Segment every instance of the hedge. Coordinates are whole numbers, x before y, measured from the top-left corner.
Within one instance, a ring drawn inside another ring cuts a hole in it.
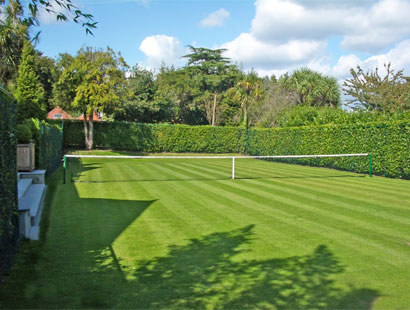
[[[239,152],[253,155],[327,154],[346,153],[373,153],[373,174],[391,177],[410,179],[410,121],[397,121],[392,123],[379,124],[343,125],[264,129],[252,129],[247,131],[243,128],[231,127],[143,124],[120,122],[100,122],[94,124],[95,146],[130,151],[153,152],[189,152],[222,153]],[[368,172],[368,158],[322,158],[314,159],[287,160],[287,162],[326,167],[362,173]],[[64,147],[84,147],[83,122],[66,122],[64,133]]]
[[[33,134],[33,139],[35,140],[36,150],[35,155],[36,165],[36,169],[41,169],[46,170],[46,175],[48,175],[54,171],[61,163],[63,155],[63,129],[58,125],[62,122],[56,123],[49,123],[42,121],[34,119],[28,119],[25,123],[30,127]]]
[[[17,165],[16,161],[17,155],[16,110],[16,102],[0,86],[0,109],[1,113],[0,120],[0,279],[7,270],[8,270],[17,247],[17,242],[19,237],[18,232],[17,197]]]
[[[94,122],[94,143],[97,148],[110,148],[119,150],[149,152],[192,152],[215,153],[221,153],[242,152],[244,147],[245,135],[245,130],[231,127],[194,126],[182,125],[154,124],[144,124],[124,122]],[[77,147],[84,148],[84,134],[83,123],[70,121],[65,123],[64,134],[64,146],[67,148]]]
[[[250,155],[310,154],[366,153],[371,153],[373,157],[373,174],[390,177],[410,179],[410,121],[399,121],[390,123],[347,126],[325,126],[267,129],[257,129],[250,131],[249,136],[248,151]],[[301,159],[291,161],[302,164],[327,167],[362,173],[366,173],[369,169],[367,158],[360,159],[356,158],[326,158],[324,159]]]

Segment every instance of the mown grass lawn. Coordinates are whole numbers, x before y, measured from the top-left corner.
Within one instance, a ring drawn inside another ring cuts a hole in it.
[[[51,176],[42,227],[42,241],[23,243],[12,272],[0,288],[0,308],[124,308],[159,309],[410,309],[410,181],[365,176],[333,170],[253,160],[236,161],[238,179],[230,180],[231,160],[167,160],[147,161],[113,160],[107,161],[83,159],[81,169],[73,164],[73,182],[61,184],[61,169]]]

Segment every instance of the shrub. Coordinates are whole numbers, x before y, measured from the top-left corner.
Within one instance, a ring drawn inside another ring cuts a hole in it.
[[[32,133],[30,129],[27,125],[22,124],[18,124],[17,127],[17,131],[18,143],[25,144],[31,143],[30,142],[32,138]]]
[[[60,126],[56,124],[46,122],[31,118],[32,119],[27,119],[24,123],[24,125],[31,129],[33,139],[35,140],[36,150],[35,154],[36,158],[36,168],[41,169],[47,170],[47,175],[51,173],[61,162],[63,154],[63,132]]]

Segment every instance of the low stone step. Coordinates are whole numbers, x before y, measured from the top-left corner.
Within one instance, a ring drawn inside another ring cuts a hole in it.
[[[25,194],[32,183],[32,179],[20,179],[18,182],[18,199],[20,200]]]
[[[34,170],[31,172],[19,172],[18,174],[18,178],[21,179],[26,179],[28,178],[33,180],[33,184],[44,184],[45,182],[45,176],[46,170]]]
[[[25,211],[29,210],[30,212],[30,217],[35,217],[37,214],[39,210],[40,204],[42,200],[44,193],[45,189],[45,185],[43,184],[32,184],[28,189],[25,194],[20,201],[19,205],[18,206],[19,211]]]
[[[43,192],[39,205],[39,207],[33,218],[32,216],[32,226],[37,226],[39,227],[41,219],[42,212],[44,204],[44,202],[46,194],[47,187],[45,184]],[[35,240],[37,240],[36,238]]]
[[[28,239],[33,240],[39,240],[40,232],[40,226],[38,225],[34,226],[33,225],[30,229]]]
[[[39,240],[39,236],[41,216],[43,206],[45,197],[46,189],[47,188],[45,184],[31,184],[26,191],[23,197],[19,201],[18,207],[20,216],[19,216],[21,232],[24,237],[33,240]]]

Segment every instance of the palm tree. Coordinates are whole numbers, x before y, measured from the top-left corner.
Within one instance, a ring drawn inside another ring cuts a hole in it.
[[[324,76],[318,72],[316,72],[306,68],[302,68],[293,72],[291,75],[284,75],[279,82],[287,90],[295,91],[298,96],[298,104],[310,106],[329,106],[336,107],[340,106],[340,90],[337,81],[333,77]]]
[[[243,123],[246,129],[248,128],[249,124],[248,117],[248,113],[249,107],[257,102],[260,98],[262,93],[261,90],[261,81],[255,72],[251,71],[251,72],[247,74],[244,78],[235,85],[234,90],[234,99],[240,102],[242,113]]]

